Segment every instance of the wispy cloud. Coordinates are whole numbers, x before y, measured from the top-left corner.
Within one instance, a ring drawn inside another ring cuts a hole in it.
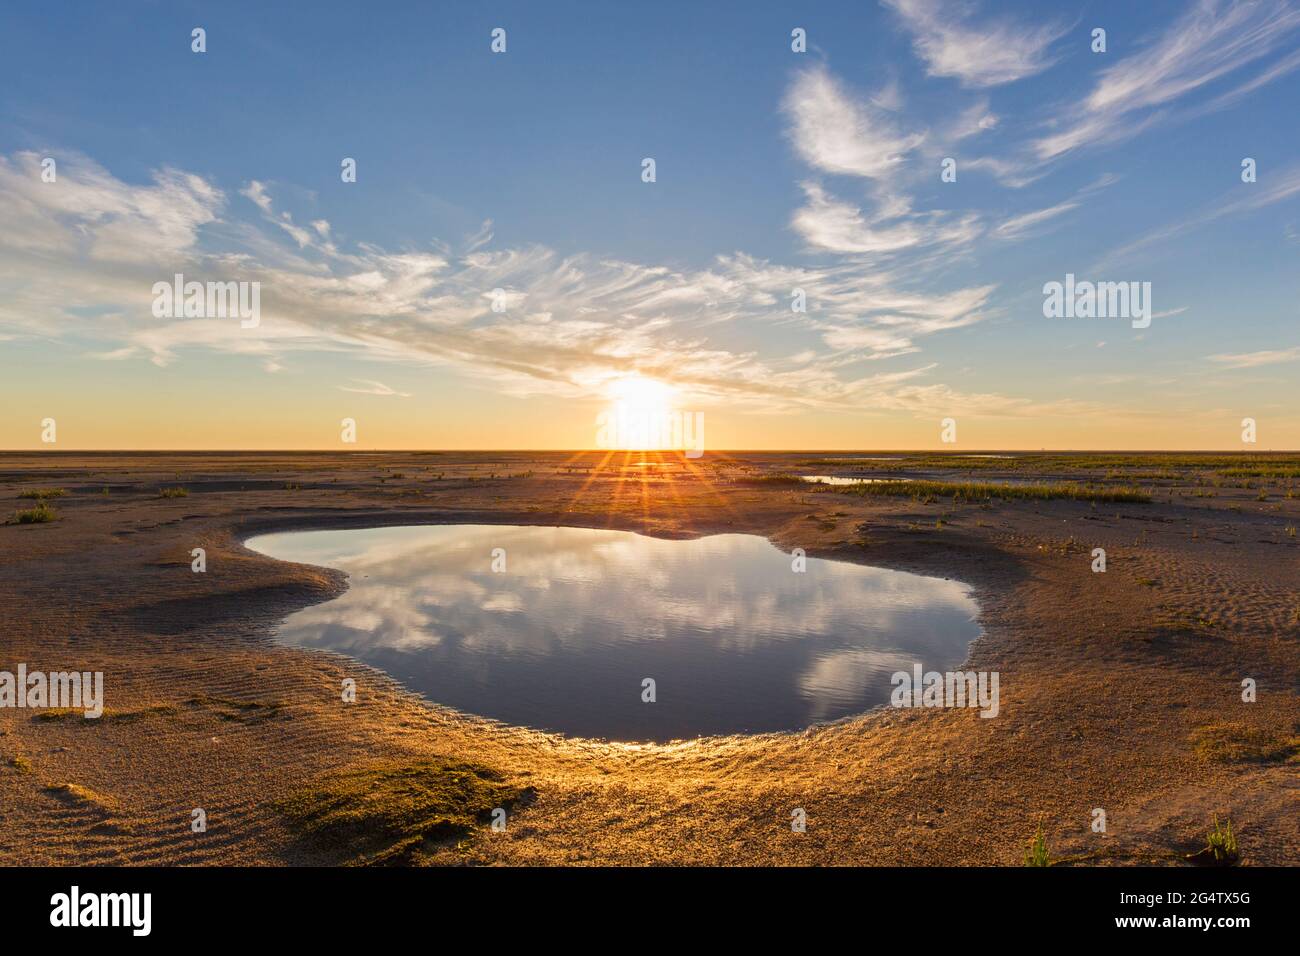
[[[990,87],[1008,83],[1042,72],[1054,63],[1048,48],[1065,33],[1066,27],[1060,24],[1028,25],[1009,18],[976,22],[970,15],[971,5],[941,0],[883,0],[884,5],[892,9],[913,36],[915,52],[927,65],[930,75],[956,79],[966,87]]]
[[[1269,174],[1268,183],[1238,183],[1221,198],[1192,214],[1143,235],[1109,252],[1100,264],[1105,265],[1130,259],[1136,253],[1153,245],[1163,243],[1187,232],[1220,219],[1249,213],[1300,196],[1300,163]]]
[[[1081,146],[1117,143],[1169,117],[1158,111],[1187,94],[1261,59],[1288,42],[1290,34],[1300,27],[1300,10],[1285,0],[1201,0],[1147,45],[1103,70],[1091,93],[1076,107],[1067,107],[1059,129],[1033,142],[1032,149],[1039,160],[1052,159]],[[1233,95],[1241,95],[1277,77],[1279,66],[1275,65]],[[1288,70],[1300,67],[1300,59],[1291,56],[1281,63]]]
[[[947,142],[957,142],[994,129],[999,125],[1000,118],[992,112],[987,99],[981,99],[964,110],[951,125],[944,135]]]
[[[915,353],[922,338],[981,320],[992,286],[943,292],[918,291],[886,269],[855,257],[815,267],[775,263],[738,253],[718,256],[707,269],[682,270],[578,254],[565,256],[543,246],[489,251],[486,226],[465,244],[473,251],[451,256],[444,249],[388,251],[371,244],[336,248],[325,219],[311,220],[309,242],[300,243],[265,183],[249,183],[242,191],[257,212],[250,221],[229,210],[222,190],[198,176],[167,170],[145,185],[126,184],[84,157],[64,160],[58,184],[41,183],[38,155],[27,153],[0,159],[0,284],[13,291],[0,302],[0,335],[77,336],[105,360],[171,363],[198,349],[248,356],[269,372],[285,367],[300,352],[340,353],[373,360],[448,367],[505,394],[597,398],[611,379],[633,372],[662,379],[693,400],[759,411],[788,411],[796,407],[924,409],[926,395],[957,403],[961,394],[935,382],[933,362],[900,372],[905,378],[853,375],[853,362]],[[224,319],[157,320],[151,314],[152,285],[180,271],[189,279],[261,282],[261,324],[254,330]],[[705,330],[724,323],[789,323],[793,317],[809,333],[802,355],[781,349],[718,347]],[[1036,403],[975,396],[970,406],[995,414],[1032,414]],[[405,395],[375,379],[357,379],[336,388],[376,396]],[[791,315],[789,298],[796,287],[808,295],[808,315]],[[140,241],[125,261],[114,238],[139,232]],[[506,290],[505,312],[494,312],[492,289]],[[911,229],[923,230],[933,217],[923,213]],[[940,237],[961,222],[932,230]]]
[[[385,397],[400,397],[407,398],[411,397],[411,393],[397,391],[382,382],[364,379],[352,379],[351,381],[359,384],[337,386],[341,391]]]
[[[1119,177],[1106,173],[1076,191],[1071,198],[1047,207],[1016,215],[1004,220],[993,228],[990,233],[993,237],[1006,240],[1018,240],[1042,233],[1041,227],[1082,206],[1086,198],[1114,184]]]
[[[1281,350],[1266,350],[1247,353],[1225,354],[1211,355],[1209,359],[1219,364],[1232,369],[1255,368],[1263,366],[1300,361],[1300,346]]]
[[[925,240],[926,234],[918,227],[908,222],[902,222],[891,226],[877,227],[865,217],[861,207],[832,198],[820,184],[810,182],[802,185],[808,202],[793,215],[791,225],[812,247],[833,252],[856,254],[888,252],[915,246]]]
[[[75,177],[65,162],[56,183],[42,182],[39,155],[24,152],[12,158],[0,157],[0,191],[5,197],[0,242],[35,253],[72,257],[103,263],[147,262],[159,255],[194,247],[201,227],[215,221],[225,203],[225,194],[199,176],[167,167],[154,173],[150,185],[127,187],[97,164],[74,157]]]
[[[783,108],[792,122],[787,133],[798,155],[813,168],[821,172],[879,178],[895,170],[907,154],[924,140],[924,132],[905,133],[898,128],[896,118],[869,100],[852,96],[822,65],[800,72],[784,98]]]
[[[965,244],[977,238],[983,227],[975,215],[954,215],[942,210],[914,213],[910,197],[901,187],[904,158],[926,140],[926,132],[906,132],[897,127],[895,119],[875,106],[869,97],[852,94],[823,65],[799,72],[784,99],[783,108],[790,122],[787,134],[798,155],[816,172],[857,176],[871,181],[871,202],[868,207],[835,197],[823,184],[812,181],[802,183],[807,202],[792,215],[791,227],[814,250],[854,256],[887,254],[926,246]],[[982,121],[973,114],[966,121],[977,125]]]
[[[331,230],[330,224],[324,219],[312,221],[310,230],[295,223],[291,214],[286,211],[274,212],[272,199],[266,184],[253,179],[239,193],[254,203],[261,211],[266,221],[273,223],[294,239],[300,249],[314,246],[331,255],[335,254],[336,250],[330,240]]]
[[[486,219],[475,233],[467,237],[465,241],[465,253],[472,253],[491,243],[494,236],[492,219]]]
[[[1003,239],[1020,239],[1042,224],[1078,208],[1079,202],[1070,200],[1045,208],[1014,216],[1004,221],[993,229],[993,236]]]

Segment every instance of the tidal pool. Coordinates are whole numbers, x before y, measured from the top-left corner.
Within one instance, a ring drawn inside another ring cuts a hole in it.
[[[955,581],[810,557],[798,573],[795,558],[755,535],[725,534],[690,540],[663,540],[622,531],[507,525],[434,525],[279,533],[254,537],[246,546],[276,559],[339,568],[349,575],[349,589],[338,598],[291,614],[276,632],[283,643],[341,652],[378,667],[434,702],[510,723],[572,735],[624,741],[664,741],[704,735],[792,730],[864,711],[889,700],[891,674],[920,662],[925,670],[951,670],[960,665],[978,631],[969,587]],[[654,702],[646,702],[646,679],[654,680]]]
[[[898,481],[905,480],[898,478],[878,478],[846,476],[812,475],[800,476],[803,481],[811,483],[834,485],[838,486]]]

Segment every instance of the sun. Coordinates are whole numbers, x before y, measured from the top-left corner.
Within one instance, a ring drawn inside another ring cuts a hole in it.
[[[612,422],[614,435],[610,447],[632,450],[659,450],[668,447],[672,438],[671,417],[673,413],[675,393],[671,386],[658,380],[637,375],[628,375],[611,380],[604,388],[613,408]]]
[[[607,385],[607,392],[611,400],[635,411],[647,410],[653,413],[670,411],[672,406],[673,389],[663,382],[633,374],[613,380]]]

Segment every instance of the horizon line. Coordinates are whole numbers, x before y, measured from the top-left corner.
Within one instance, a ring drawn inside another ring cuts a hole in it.
[[[588,455],[647,454],[686,457],[685,451],[677,449],[479,448],[428,448],[412,449],[390,448],[360,449],[296,448],[269,449],[263,448],[78,448],[72,449],[0,448],[0,455],[38,454],[51,455],[86,454],[210,454],[214,455],[301,454],[580,454]],[[701,457],[720,454],[844,454],[849,453],[966,455],[1003,453],[1030,454],[1300,454],[1300,449],[1249,449],[1181,448],[1160,449],[1144,448],[1021,448],[991,447],[967,449],[887,448],[850,447],[846,448],[718,448],[701,451]]]

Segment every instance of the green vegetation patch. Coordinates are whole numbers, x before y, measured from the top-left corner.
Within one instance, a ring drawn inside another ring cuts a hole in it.
[[[1239,858],[1239,853],[1236,837],[1233,832],[1231,820],[1227,820],[1226,825],[1220,825],[1216,814],[1213,820],[1213,829],[1207,834],[1207,846],[1216,861],[1221,864],[1236,862]]]
[[[1257,728],[1235,723],[1219,723],[1200,727],[1191,736],[1195,753],[1203,760],[1222,763],[1300,763],[1300,736],[1279,729]]]
[[[44,489],[33,489],[21,492],[18,496],[21,499],[31,499],[41,501],[67,496],[68,492],[65,488],[46,488]]]
[[[1300,457],[1293,455],[1223,455],[1166,453],[1146,454],[1067,454],[1019,452],[1007,457],[988,457],[976,454],[883,452],[888,458],[855,457],[851,452],[839,457],[820,457],[799,461],[801,467],[840,467],[858,470],[892,471],[929,468],[963,470],[973,469],[1024,472],[1069,472],[1081,469],[1116,471],[1132,469],[1151,469],[1174,476],[1175,471],[1186,469],[1210,471],[1224,469],[1260,470],[1269,475],[1300,470]]]
[[[178,498],[187,497],[189,493],[187,488],[176,486],[178,487],[164,487],[159,490],[158,497],[167,499],[172,498]]]
[[[130,723],[154,715],[165,715],[175,713],[176,709],[173,705],[156,705],[150,707],[128,710],[105,708],[99,718],[86,718],[84,708],[50,708],[35,714],[32,720],[43,723],[52,723],[72,720],[86,724],[97,724]]]
[[[1230,818],[1226,819],[1226,824],[1221,824],[1215,813],[1212,828],[1207,835],[1205,848],[1195,853],[1185,855],[1184,859],[1193,864],[1215,866],[1232,866],[1237,864],[1241,858],[1236,835]]]
[[[1099,488],[1064,483],[1015,485],[984,482],[955,482],[924,480],[901,480],[896,481],[843,486],[837,486],[842,493],[862,495],[921,498],[934,497],[951,497],[970,500],[1002,499],[1007,500],[1044,500],[1059,499],[1100,502],[1150,503],[1151,496],[1137,488]]]
[[[1300,468],[1285,466],[1260,466],[1262,467],[1239,468],[1233,468],[1217,471],[1216,474],[1223,477],[1244,478],[1300,478]]]
[[[1040,823],[1034,837],[1028,841],[1023,854],[1023,865],[1030,867],[1046,867],[1052,864],[1044,832]]]
[[[808,486],[814,484],[806,481],[798,475],[780,473],[776,474],[743,477],[736,479],[737,483],[767,485],[803,485]]]
[[[428,841],[444,841],[462,838],[490,819],[493,809],[511,807],[522,794],[491,769],[441,758],[415,762],[387,762],[328,775],[274,805],[305,836],[341,852],[349,865],[405,864]]]
[[[197,695],[186,699],[185,705],[192,708],[198,708],[213,711],[221,720],[244,723],[251,723],[273,719],[284,714],[284,704],[278,701],[244,701],[204,695]]]
[[[48,523],[57,520],[58,513],[43,500],[35,507],[30,509],[16,511],[10,524],[29,524]]]

